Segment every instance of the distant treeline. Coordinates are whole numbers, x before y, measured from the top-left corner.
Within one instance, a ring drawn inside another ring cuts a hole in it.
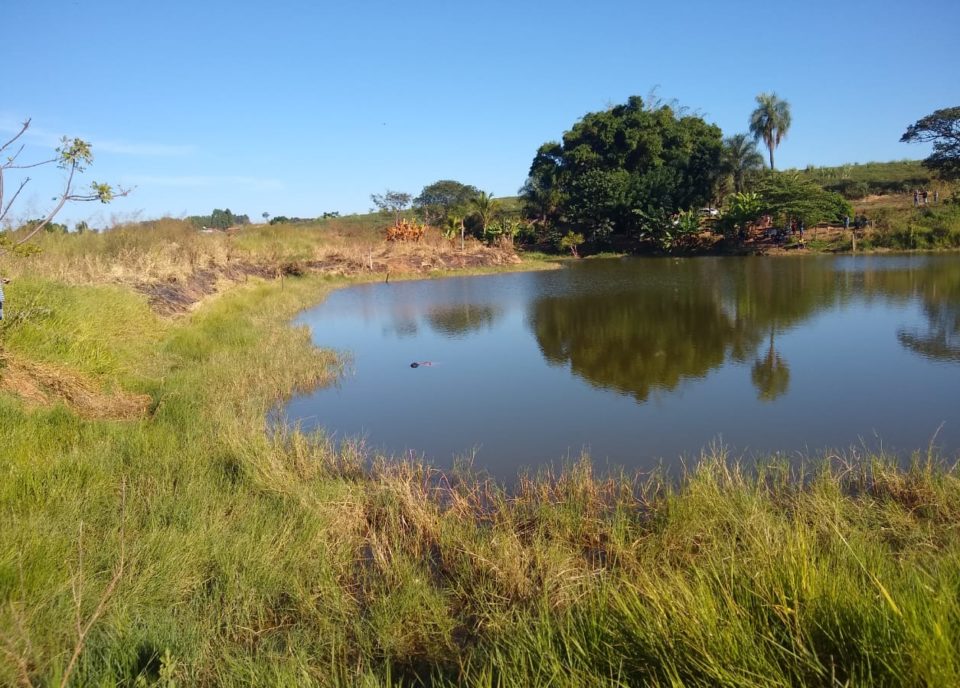
[[[230,227],[250,224],[250,220],[247,214],[240,215],[232,213],[230,209],[223,210],[215,208],[209,216],[191,216],[186,219],[196,226],[200,227],[218,229],[225,229]]]
[[[303,218],[299,217],[277,216],[270,219],[268,224],[272,225],[285,224],[303,224],[314,223],[321,219],[339,218],[341,214],[337,211],[325,212],[320,216],[316,218]]]

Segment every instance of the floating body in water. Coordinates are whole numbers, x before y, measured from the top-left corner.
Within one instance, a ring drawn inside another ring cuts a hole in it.
[[[435,365],[434,362],[428,361],[423,361],[419,362],[414,362],[410,364],[410,368],[417,368],[423,366],[427,367]]]

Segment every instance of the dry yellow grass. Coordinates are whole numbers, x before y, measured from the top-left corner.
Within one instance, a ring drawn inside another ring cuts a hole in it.
[[[70,285],[115,284],[130,286],[147,295],[156,311],[165,314],[183,313],[204,298],[252,277],[270,279],[316,271],[333,276],[423,274],[432,272],[514,264],[520,262],[512,248],[491,247],[471,240],[462,251],[431,228],[418,243],[388,242],[382,232],[370,231],[360,233],[336,226],[257,226],[231,232],[203,233],[181,220],[164,219],[111,229],[101,233],[43,235],[38,241],[39,253],[24,257],[0,257],[0,272],[9,277],[38,276]]]
[[[21,399],[30,408],[51,406],[61,402],[82,418],[104,420],[129,420],[143,417],[147,412],[151,402],[149,395],[131,393],[118,390],[108,393],[100,390],[96,384],[79,374],[60,367],[28,360],[0,352],[0,391],[12,393]]]

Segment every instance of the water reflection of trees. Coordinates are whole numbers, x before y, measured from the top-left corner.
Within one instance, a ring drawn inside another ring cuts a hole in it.
[[[756,359],[751,369],[751,379],[758,392],[759,398],[764,401],[772,401],[787,392],[789,386],[790,374],[789,366],[775,350],[774,332],[771,330],[768,349],[765,357]]]
[[[705,260],[699,261],[642,261],[613,268],[643,270],[634,280],[612,279],[617,288],[589,288],[589,283],[577,279],[577,290],[541,298],[532,305],[529,320],[544,357],[554,365],[569,365],[574,373],[596,386],[613,389],[644,402],[654,389],[673,390],[684,380],[703,377],[729,359],[746,362],[755,357],[751,377],[761,399],[773,399],[786,392],[789,382],[789,366],[775,349],[775,333],[802,321],[835,300],[842,289],[830,264],[818,261],[722,261]],[[757,353],[765,339],[769,343],[765,355]],[[600,285],[609,282],[598,275],[594,283]]]
[[[960,363],[960,265],[954,257],[922,262],[900,270],[879,272],[872,275],[867,288],[887,296],[919,299],[927,322],[925,328],[901,328],[897,333],[897,338],[904,347],[926,358]]]
[[[428,312],[426,318],[430,326],[439,333],[449,336],[457,337],[484,328],[490,328],[503,312],[492,305],[463,303],[436,307]]]
[[[924,310],[928,320],[928,327],[926,331],[902,329],[897,332],[898,339],[903,346],[927,358],[956,362],[960,362],[960,303],[925,304]]]

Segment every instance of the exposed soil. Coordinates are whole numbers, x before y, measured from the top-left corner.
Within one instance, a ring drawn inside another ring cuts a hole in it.
[[[153,310],[163,315],[175,315],[189,311],[203,299],[251,277],[273,279],[315,273],[342,276],[364,274],[426,274],[438,271],[516,264],[521,261],[512,250],[477,245],[469,246],[463,252],[450,248],[419,244],[388,244],[365,251],[356,250],[330,253],[320,258],[302,261],[261,264],[234,262],[196,270],[185,279],[174,278],[160,282],[139,282],[133,286],[148,297]]]
[[[205,297],[220,291],[227,285],[245,281],[252,276],[270,279],[281,275],[280,270],[277,266],[258,265],[247,263],[236,262],[214,267],[196,270],[185,280],[174,278],[160,282],[141,282],[134,285],[137,290],[147,295],[154,310],[163,315],[171,315],[185,312]]]

